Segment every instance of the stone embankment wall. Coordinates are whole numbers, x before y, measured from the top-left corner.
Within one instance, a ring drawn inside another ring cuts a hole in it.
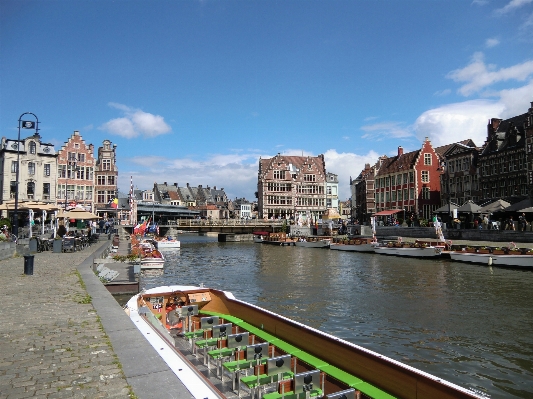
[[[11,242],[0,242],[0,260],[3,260],[11,258],[15,255],[16,249],[16,244]]]
[[[533,243],[533,232],[527,231],[522,232],[509,230],[486,230],[464,229],[449,229],[443,231],[445,239],[458,240],[483,241],[504,242],[512,242]],[[376,227],[376,235],[379,237],[387,237],[396,236],[416,238],[427,238],[436,237],[435,228],[425,227]],[[367,226],[363,226],[364,228],[362,234],[367,235],[372,235],[371,229]]]

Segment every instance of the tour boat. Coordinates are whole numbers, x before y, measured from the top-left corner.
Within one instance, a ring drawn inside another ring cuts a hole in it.
[[[180,241],[171,237],[163,237],[165,238],[157,239],[155,240],[157,247],[158,250],[173,249],[181,248],[180,247]]]
[[[378,243],[375,238],[364,237],[360,238],[355,238],[347,240],[339,240],[341,239],[334,240],[334,242],[330,244],[330,249],[333,250],[347,251],[362,252],[374,252],[374,248]]]
[[[152,240],[144,239],[139,240],[133,234],[131,237],[131,253],[137,255],[141,258],[140,264],[142,269],[162,269],[164,266],[165,258],[161,252],[157,249],[155,247]]]
[[[253,241],[256,243],[263,243],[268,237],[270,233],[261,231],[259,232],[254,232],[253,235]]]
[[[511,251],[507,253],[500,254],[490,253],[471,252],[463,251],[452,251],[449,253],[452,260],[457,261],[488,265],[524,268],[533,268],[533,252],[529,252],[523,253],[519,251]]]
[[[312,236],[308,237],[302,237],[297,239],[294,243],[295,246],[309,248],[329,248],[331,243],[331,238],[319,237],[320,236],[315,237]]]
[[[405,398],[459,399],[466,398],[483,398],[477,392],[469,390],[410,366],[262,308],[237,299],[229,292],[201,287],[175,285],[149,289],[131,298],[124,309],[135,325],[190,392],[192,397],[199,399],[221,399],[247,396],[265,399],[295,399],[315,398],[341,399],[369,398],[378,399]]]
[[[425,244],[423,243],[415,243],[411,244],[399,242],[390,242],[386,244],[382,244],[374,247],[374,252],[378,254],[399,256],[406,257],[418,257],[422,258],[441,257],[443,248]]]

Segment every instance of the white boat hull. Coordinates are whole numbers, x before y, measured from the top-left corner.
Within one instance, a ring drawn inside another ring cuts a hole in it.
[[[141,269],[163,269],[165,260],[163,259],[165,258],[145,258],[141,260]]]
[[[440,257],[442,253],[442,248],[432,247],[400,247],[396,247],[376,246],[373,251],[378,254],[399,256],[406,257]]]
[[[499,266],[520,267],[533,268],[533,255],[500,255],[475,253],[461,252],[450,252],[451,259],[455,261],[468,262],[472,263]]]
[[[329,240],[321,240],[319,241],[296,241],[294,245],[299,247],[312,248],[327,248],[331,245]]]
[[[345,251],[362,252],[374,252],[374,248],[376,244],[339,244],[335,243],[330,245],[330,249],[333,250]]]
[[[171,241],[157,241],[157,247],[159,250],[172,249],[180,248],[180,241],[178,240],[175,240]]]
[[[253,238],[253,242],[256,243],[262,243],[264,241],[262,237],[260,236],[254,236]]]

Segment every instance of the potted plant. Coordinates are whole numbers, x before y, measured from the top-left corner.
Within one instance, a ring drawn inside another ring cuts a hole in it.
[[[480,253],[486,254],[490,253],[490,249],[486,247],[480,247],[477,252]]]
[[[496,255],[501,255],[505,254],[505,250],[504,249],[499,247],[495,247],[494,249],[493,247],[492,253]]]

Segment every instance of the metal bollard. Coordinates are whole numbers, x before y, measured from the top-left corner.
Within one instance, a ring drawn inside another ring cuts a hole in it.
[[[27,275],[33,275],[34,257],[34,255],[24,255],[24,274]]]

